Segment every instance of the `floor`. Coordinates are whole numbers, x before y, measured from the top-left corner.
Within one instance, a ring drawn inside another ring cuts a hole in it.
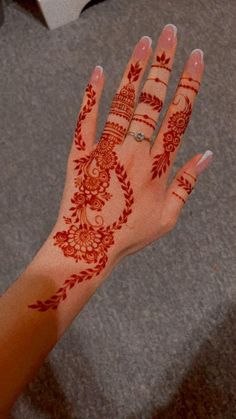
[[[196,419],[236,419],[236,188],[236,139],[235,94],[236,72],[236,36],[235,32],[236,4],[234,0],[167,0],[107,0],[86,8],[77,21],[50,32],[36,17],[11,3],[7,6],[4,25],[0,30],[0,102],[1,116],[0,131],[1,153],[0,175],[1,229],[2,243],[0,250],[0,294],[6,289],[26,267],[48,235],[56,217],[64,182],[66,163],[76,119],[86,84],[96,63],[104,66],[107,80],[101,103],[98,137],[102,130],[110,104],[134,45],[142,35],[148,34],[155,42],[163,26],[171,22],[178,27],[179,44],[167,99],[168,104],[174,91],[185,60],[192,49],[201,47],[205,53],[206,69],[200,93],[175,168],[180,166],[195,153],[211,149],[215,155],[214,163],[201,177],[193,194],[184,209],[177,227],[164,238],[123,261],[93,297],[51,353],[33,381],[18,400],[13,410],[14,419],[54,418],[61,419]]]

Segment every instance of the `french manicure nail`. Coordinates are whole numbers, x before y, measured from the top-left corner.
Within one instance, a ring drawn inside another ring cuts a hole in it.
[[[99,65],[97,65],[94,69],[94,70],[91,77],[91,82],[96,84],[100,79],[103,72],[103,67],[102,67]]]
[[[198,162],[195,168],[196,174],[198,175],[206,169],[211,162],[213,158],[213,152],[211,150],[207,150],[202,156]]]
[[[163,29],[159,38],[158,43],[158,47],[164,49],[171,49],[174,45],[176,40],[177,28],[175,25],[171,24],[167,24]]]
[[[202,71],[203,60],[204,54],[202,50],[200,49],[196,49],[192,51],[187,64],[187,70],[190,75],[194,77],[196,77],[200,75]]]
[[[152,43],[152,39],[148,36],[143,36],[140,40],[136,46],[134,53],[134,57],[139,60],[140,60],[144,59],[147,55],[150,47],[151,47]]]

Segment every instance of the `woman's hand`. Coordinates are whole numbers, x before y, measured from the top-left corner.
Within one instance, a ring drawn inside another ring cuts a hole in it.
[[[180,146],[183,135],[190,119],[195,98],[198,92],[204,67],[202,50],[193,50],[183,70],[176,92],[154,141],[150,142],[165,98],[168,82],[172,68],[177,43],[176,28],[172,25],[167,25],[162,32],[155,50],[150,70],[139,96],[138,91],[142,77],[152,52],[150,38],[146,36],[139,41],[128,64],[120,85],[113,99],[109,115],[99,142],[95,144],[96,123],[99,102],[104,84],[104,75],[101,67],[96,67],[85,93],[68,162],[65,187],[58,217],[51,236],[51,244],[55,246],[55,251],[68,262],[68,272],[74,271],[57,293],[46,302],[39,302],[28,307],[44,310],[50,307],[55,308],[66,294],[66,290],[85,280],[92,280],[99,275],[107,265],[113,266],[123,257],[140,249],[170,231],[175,225],[181,210],[194,186],[198,175],[209,163],[212,157],[212,152],[196,155],[181,168],[169,186],[167,186],[168,176]]]
[[[169,24],[162,33],[155,51],[150,71],[139,97],[138,89],[151,53],[150,38],[144,37],[137,46],[126,69],[120,86],[113,100],[107,122],[99,142],[95,145],[96,120],[99,102],[104,82],[104,76],[98,66],[86,89],[74,139],[68,161],[66,181],[58,218],[49,237],[26,269],[1,297],[0,308],[2,315],[0,319],[0,416],[5,417],[15,400],[32,377],[39,366],[72,321],[121,258],[157,239],[173,228],[199,174],[210,163],[212,152],[196,155],[179,171],[168,188],[167,183],[169,173],[191,114],[194,100],[198,91],[203,70],[202,53],[198,50],[192,53],[184,69],[174,97],[153,144],[149,143],[163,104],[176,46],[175,28]]]

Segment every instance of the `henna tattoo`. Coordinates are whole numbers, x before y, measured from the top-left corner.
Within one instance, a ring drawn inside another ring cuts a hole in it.
[[[187,175],[192,178],[196,183],[197,179],[197,178],[191,174],[185,171],[183,173]]]
[[[160,112],[162,108],[163,104],[163,103],[157,96],[153,95],[149,94],[151,93],[142,92],[140,95],[139,99],[139,103],[144,103],[150,105],[150,107],[154,110],[152,111],[156,111]],[[132,122],[134,120],[145,124],[155,130],[156,126],[156,120],[150,117],[149,115],[145,114],[139,114],[135,113],[132,118]],[[154,124],[150,122],[151,121],[155,122],[154,123]]]
[[[180,195],[173,191],[172,194],[176,196],[176,198],[177,196],[179,200],[180,199],[185,205],[186,201],[184,200],[185,199],[180,196]]]
[[[131,66],[127,76],[129,82],[123,86],[119,92],[115,94],[114,98],[112,102],[110,113],[123,118],[130,122],[132,116],[135,103],[135,89],[133,83],[139,79],[140,73],[142,69],[140,66],[139,60],[135,65],[131,64]]]
[[[85,143],[83,139],[82,138],[81,130],[82,122],[86,118],[87,114],[91,112],[92,109],[96,102],[95,98],[96,94],[94,90],[93,89],[91,84],[87,84],[89,85],[86,87],[87,98],[87,102],[83,107],[80,113],[78,118],[76,130],[75,129],[74,141],[75,145],[78,150],[85,150]]]
[[[181,136],[183,135],[187,126],[191,115],[192,109],[191,102],[187,96],[182,95],[185,100],[185,106],[183,110],[172,113],[168,121],[167,126],[168,130],[163,134],[163,143],[164,151],[160,154],[155,155],[151,171],[152,175],[152,179],[156,178],[157,176],[161,177],[162,174],[166,172],[167,168],[170,164],[170,154],[174,152],[179,145]]]
[[[156,55],[156,60],[158,64],[152,64],[151,67],[156,67],[165,69],[170,72],[171,72],[171,69],[166,65],[169,63],[170,59],[170,57],[167,58],[166,55],[165,51],[164,51],[161,56]]]
[[[100,140],[96,148],[87,156],[74,160],[76,176],[74,180],[76,191],[71,199],[70,216],[63,217],[68,228],[58,232],[53,236],[55,246],[61,249],[65,257],[73,259],[76,263],[80,260],[88,264],[95,264],[94,267],[82,270],[79,274],[74,274],[64,281],[63,285],[48,299],[44,301],[38,300],[27,307],[41,311],[45,311],[49,309],[56,309],[61,302],[67,297],[67,291],[72,289],[77,284],[83,281],[92,279],[100,274],[107,264],[108,259],[107,252],[114,244],[114,233],[126,224],[131,213],[134,201],[133,190],[124,167],[119,163],[117,154],[114,149],[116,145],[123,141],[127,129],[118,123],[107,121]],[[114,172],[122,190],[124,199],[124,207],[118,218],[110,225],[106,226],[103,218],[100,214],[95,215],[93,221],[88,214],[88,210],[100,212],[107,201],[111,200],[112,194],[108,191],[112,171]],[[138,79],[141,69],[137,63],[134,67],[132,64],[127,76],[129,82],[126,86],[126,104],[122,109],[120,105],[121,101],[117,100],[111,113],[115,113],[115,108],[124,112],[121,116],[128,115],[131,110],[131,105],[134,101],[134,88],[132,83]],[[83,149],[83,140],[81,134],[81,123],[85,118],[87,113],[91,111],[92,107],[96,100],[92,86],[88,84],[87,93],[87,101],[79,117],[79,123],[76,130],[76,145],[78,149]]]
[[[161,83],[165,85],[166,87],[167,85],[167,83],[157,77],[155,78],[147,78],[147,80],[154,81],[158,83]]]
[[[194,79],[190,77],[181,77],[181,79],[177,87],[182,87],[186,89],[189,89],[193,91],[197,94],[200,86],[200,82],[199,81]],[[190,82],[194,82],[198,84],[198,89],[193,86],[185,84],[182,83],[182,80],[186,80]]]
[[[152,109],[157,111],[160,112],[162,108],[163,104],[163,103],[157,96],[153,95],[152,95],[149,93],[143,92],[140,94],[139,103],[142,103],[149,104]]]
[[[184,79],[189,81],[192,82],[192,81],[195,82],[200,86],[201,82],[200,84],[200,81],[197,80],[192,78],[193,77],[181,77],[181,81],[182,80]]]
[[[132,121],[134,120],[140,122],[141,122],[154,129],[155,129],[155,125],[152,124],[148,122],[144,119],[139,118],[135,117],[134,118],[133,116]],[[147,115],[142,115],[143,118],[147,117],[145,116]]]
[[[177,87],[181,87],[192,90],[193,91],[197,94],[198,92],[198,90],[192,86],[180,83],[179,83]]]
[[[183,176],[179,176],[181,177],[177,179],[178,183],[178,186],[182,187],[189,195],[192,192],[193,188],[193,187],[189,181],[185,178]]]

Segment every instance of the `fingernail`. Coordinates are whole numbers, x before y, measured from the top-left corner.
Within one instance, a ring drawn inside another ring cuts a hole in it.
[[[198,175],[202,172],[208,167],[211,162],[213,158],[213,152],[209,150],[207,150],[200,159],[197,164],[195,168],[196,174]]]
[[[174,45],[176,40],[177,28],[175,25],[171,24],[167,24],[163,29],[159,38],[158,43],[158,47],[164,49],[171,49]]]
[[[94,69],[94,70],[91,77],[91,81],[92,83],[96,83],[100,80],[101,76],[103,73],[103,67],[102,67],[99,65],[97,65]]]
[[[148,36],[143,36],[140,40],[136,46],[134,53],[134,57],[139,60],[141,60],[145,58],[148,54],[149,48],[151,47],[152,43],[152,39]]]
[[[196,49],[192,51],[187,64],[187,70],[190,75],[194,77],[198,76],[201,74],[203,67],[203,59],[204,55],[202,50],[200,49]]]

